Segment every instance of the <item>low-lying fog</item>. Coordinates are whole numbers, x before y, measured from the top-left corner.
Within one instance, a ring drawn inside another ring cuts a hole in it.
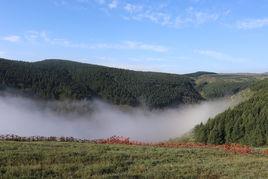
[[[122,108],[99,101],[89,102],[84,101],[68,102],[39,102],[22,97],[5,95],[0,97],[0,134],[14,134],[24,136],[31,136],[35,135],[46,136],[71,136],[77,138],[85,138],[89,139],[106,138],[115,135],[130,137],[129,139],[145,141],[156,141],[165,140],[179,136],[191,130],[195,125],[205,121],[210,117],[212,117],[221,112],[234,105],[235,101],[230,99],[225,99],[203,102],[199,104],[191,105],[186,105],[182,107],[174,109],[158,110],[152,111],[140,108]],[[60,106],[65,109],[72,109],[73,112],[60,112],[55,110],[55,106]],[[89,107],[91,112],[86,112],[80,109]]]

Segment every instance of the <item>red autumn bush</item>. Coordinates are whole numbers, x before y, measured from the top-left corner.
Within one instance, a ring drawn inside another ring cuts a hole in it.
[[[264,150],[263,149],[262,154],[268,155],[268,149]]]
[[[131,140],[128,138],[120,136],[112,136],[112,137],[105,139],[96,140],[93,142],[100,144],[122,144],[129,145],[148,146],[158,147],[173,148],[211,148],[222,149],[227,152],[230,152],[238,154],[250,154],[255,153],[255,150],[252,148],[248,146],[237,144],[230,144],[218,145],[214,145],[198,143],[178,143],[168,142],[152,143],[135,141]]]
[[[236,153],[239,154],[251,154],[255,152],[254,149],[248,146],[237,144],[226,144],[219,146],[222,147],[225,151],[230,152]]]

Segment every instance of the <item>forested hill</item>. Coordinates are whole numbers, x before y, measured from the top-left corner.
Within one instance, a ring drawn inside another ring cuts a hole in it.
[[[234,109],[230,109],[212,119],[209,119],[206,124],[201,124],[196,127],[194,131],[196,140],[200,142],[217,144],[230,143],[241,143],[256,146],[268,145],[268,79],[259,82],[252,86],[251,89],[254,93],[252,97],[248,100],[235,107]]]
[[[268,76],[264,75],[252,74],[215,74],[209,73],[211,74],[206,74],[197,76],[193,78],[195,80],[197,88],[200,93],[204,98],[209,99],[218,98],[220,97],[231,96],[247,88],[254,83]]]
[[[181,75],[150,72],[142,72],[127,70],[106,67],[63,60],[47,60],[36,62],[29,62],[15,61],[4,59],[0,59],[0,88],[4,89],[9,88],[14,89],[33,94],[46,99],[64,99],[68,98],[73,99],[85,99],[100,98],[115,104],[136,106],[144,103],[146,105],[152,108],[160,108],[172,105],[197,102],[203,98],[200,95],[196,90],[194,86],[194,82],[189,78]]]
[[[198,72],[192,73],[185,74],[187,75],[185,76],[194,77],[199,77],[203,75],[215,75],[218,73],[213,72],[199,71]]]

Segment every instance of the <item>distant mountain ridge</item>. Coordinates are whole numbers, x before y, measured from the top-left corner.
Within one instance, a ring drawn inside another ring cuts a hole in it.
[[[190,73],[186,74],[186,76],[193,77],[198,77],[204,75],[213,75],[211,74],[215,75],[218,73],[213,72],[199,71],[198,71],[194,73]]]
[[[28,62],[16,61],[4,59],[0,59],[0,85],[0,89],[13,88],[25,92],[32,93],[42,98],[49,99],[90,99],[97,98],[105,100],[114,104],[135,106],[144,104],[151,108],[161,108],[169,106],[190,103],[194,103],[202,99],[201,95],[197,91],[193,80],[187,76],[181,75],[152,72],[143,72],[113,68],[64,60],[56,60],[50,59],[37,62]]]

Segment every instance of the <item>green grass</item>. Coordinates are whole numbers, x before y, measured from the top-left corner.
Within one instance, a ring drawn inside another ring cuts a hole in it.
[[[157,177],[162,178],[163,176],[168,177],[202,177],[206,178],[231,177],[243,178],[248,177],[268,177],[268,156],[254,154],[246,155],[237,155],[214,149],[190,149],[184,148],[178,149],[119,145],[106,145],[85,143],[67,142],[22,142],[0,141],[0,178],[30,177],[39,178],[43,177],[78,178],[100,177],[125,176],[132,176]]]

